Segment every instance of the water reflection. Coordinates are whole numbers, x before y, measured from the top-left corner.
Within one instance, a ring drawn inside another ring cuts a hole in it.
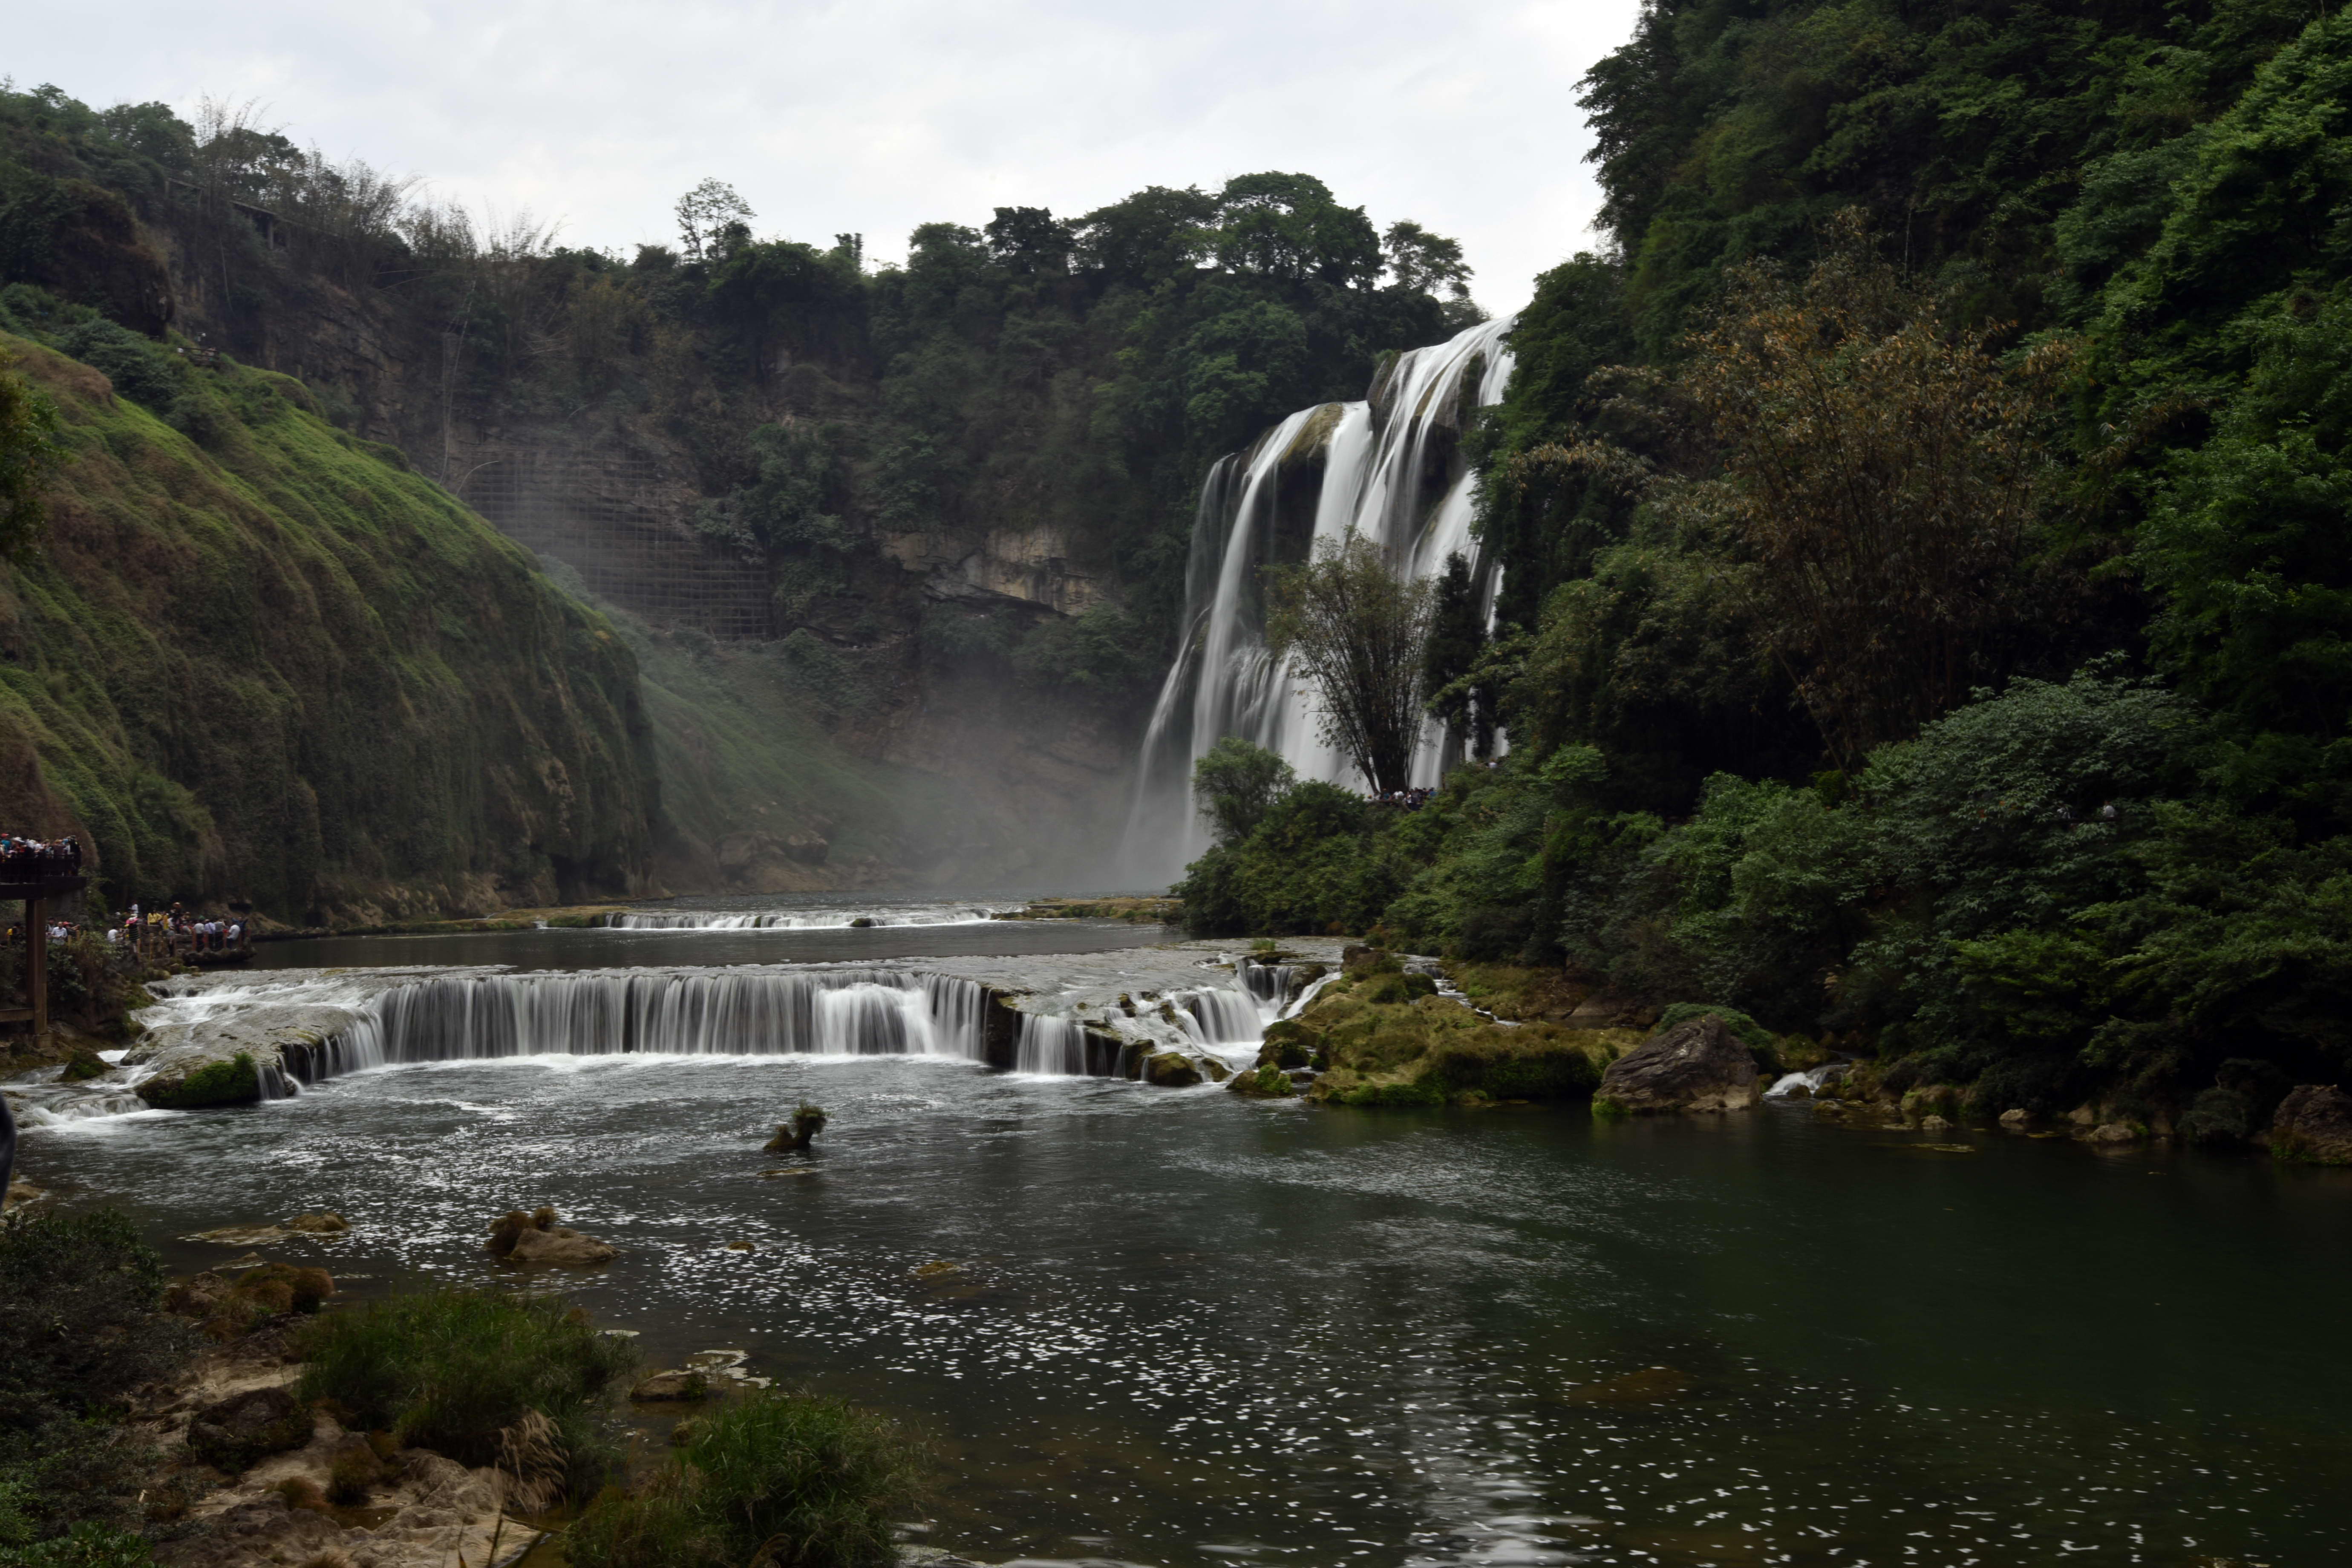
[[[1601,1127],[1554,1112],[1339,1112],[1097,1081],[1047,1083],[924,1061],[559,1057],[386,1069],[254,1110],[36,1131],[26,1144],[36,1178],[137,1196],[159,1237],[332,1205],[359,1225],[332,1266],[388,1279],[485,1277],[478,1230],[492,1212],[546,1200],[623,1252],[574,1293],[662,1360],[718,1344],[751,1347],[760,1371],[901,1411],[937,1436],[945,1462],[935,1542],[999,1559],[1020,1553],[1159,1563],[1611,1563],[2147,1562],[2334,1560],[2352,1532],[2336,1331],[2320,1304],[2345,1299],[2352,1182],[2246,1162],[2097,1158],[2077,1148],[1986,1138],[1973,1156],[1925,1156],[1888,1135],[1822,1128],[1798,1108],[1701,1123]],[[782,1165],[757,1149],[782,1110],[806,1097],[834,1112],[819,1155]],[[173,1240],[180,1267],[222,1255]]]

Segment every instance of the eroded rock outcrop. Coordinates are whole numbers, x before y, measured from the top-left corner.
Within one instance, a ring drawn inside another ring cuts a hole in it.
[[[1757,1065],[1747,1046],[1715,1015],[1697,1016],[1657,1033],[1607,1067],[1595,1099],[1596,1109],[1638,1114],[1669,1112],[1718,1112],[1748,1109],[1760,1101],[1761,1089]]]
[[[2306,1085],[2294,1088],[2277,1107],[2271,1127],[2271,1148],[2274,1157],[2322,1164],[2352,1164],[2352,1098],[2332,1085]]]

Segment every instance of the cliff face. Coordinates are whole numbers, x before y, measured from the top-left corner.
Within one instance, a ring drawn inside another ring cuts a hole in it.
[[[658,807],[652,743],[632,655],[601,617],[554,590],[523,551],[412,471],[397,451],[345,436],[321,418],[300,382],[238,366],[194,373],[200,443],[123,397],[92,367],[0,333],[18,369],[56,402],[69,457],[49,495],[49,537],[35,556],[0,569],[0,824],[83,835],[113,898],[244,900],[281,920],[372,919],[625,893],[641,889]]]

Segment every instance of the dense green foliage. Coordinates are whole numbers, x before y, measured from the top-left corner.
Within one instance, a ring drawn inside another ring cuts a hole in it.
[[[79,822],[116,900],[244,897],[283,920],[364,908],[478,908],[626,889],[650,839],[652,771],[632,659],[601,619],[553,592],[519,551],[388,452],[332,429],[298,382],[226,363],[208,370],[90,313],[18,285],[0,293],[8,323],[114,366],[108,379],[27,339],[11,340],[21,368],[52,400],[66,458],[48,486],[47,541],[0,584],[0,744],[14,760],[0,816],[54,833]]]
[[[392,1298],[320,1317],[303,1337],[302,1397],[334,1399],[363,1428],[390,1430],[402,1440],[478,1467],[499,1460],[500,1434],[534,1410],[552,1423],[560,1438],[570,1489],[580,1498],[593,1493],[617,1457],[600,1418],[609,1386],[635,1363],[627,1342],[597,1333],[581,1314],[558,1300],[492,1289],[443,1289]]]
[[[175,1370],[194,1350],[190,1327],[157,1312],[167,1278],[162,1261],[119,1210],[74,1215],[19,1211],[0,1224],[0,1562],[97,1565],[145,1560],[144,1547],[120,1529],[136,1521],[135,1497],[144,1480],[148,1451],[120,1429],[123,1400],[136,1387]]]
[[[1885,1088],[1935,1086],[1976,1113],[2055,1112],[2098,1096],[2224,1142],[2258,1131],[2284,1085],[2352,1076],[2352,470],[2346,469],[2352,315],[2352,22],[2262,4],[2032,7],[1662,0],[1587,80],[1613,248],[1547,273],[1513,333],[1518,373],[1475,436],[1482,536],[1506,564],[1498,635],[1480,651],[1444,650],[1454,703],[1480,680],[1496,689],[1513,747],[1503,767],[1462,769],[1422,813],[1318,817],[1309,837],[1219,848],[1192,872],[1203,931],[1373,929],[1425,951],[1550,964],[1657,1004],[1711,1004],[1880,1059]],[[1394,887],[1377,914],[1329,889]]]
[[[606,1493],[568,1532],[566,1556],[583,1568],[721,1568],[762,1562],[800,1568],[882,1568],[898,1559],[891,1530],[896,1513],[914,1501],[917,1473],[915,1449],[888,1421],[845,1405],[808,1394],[762,1391],[691,1425],[685,1443],[637,1494]]]

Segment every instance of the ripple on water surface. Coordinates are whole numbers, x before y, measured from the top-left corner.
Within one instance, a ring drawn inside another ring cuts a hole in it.
[[[388,1280],[485,1276],[479,1231],[492,1211],[546,1201],[623,1251],[573,1293],[661,1360],[715,1344],[747,1345],[764,1372],[898,1410],[935,1436],[944,1479],[934,1541],[978,1552],[1166,1563],[1971,1563],[2338,1560],[2352,1548],[2339,1359],[2323,1312],[2283,1313],[2278,1302],[2342,1300],[2352,1184],[2246,1162],[2101,1160],[2074,1148],[1989,1140],[1975,1158],[1927,1157],[1782,1110],[1708,1124],[1594,1127],[1572,1113],[1332,1112],[1109,1082],[1021,1080],[940,1061],[635,1057],[459,1062],[360,1074],[277,1106],[38,1131],[26,1153],[39,1176],[138,1197],[159,1237],[331,1205],[359,1226],[333,1265]],[[835,1114],[816,1156],[782,1162],[757,1150],[773,1121],[803,1097]],[[223,1255],[174,1242],[181,1266]]]

